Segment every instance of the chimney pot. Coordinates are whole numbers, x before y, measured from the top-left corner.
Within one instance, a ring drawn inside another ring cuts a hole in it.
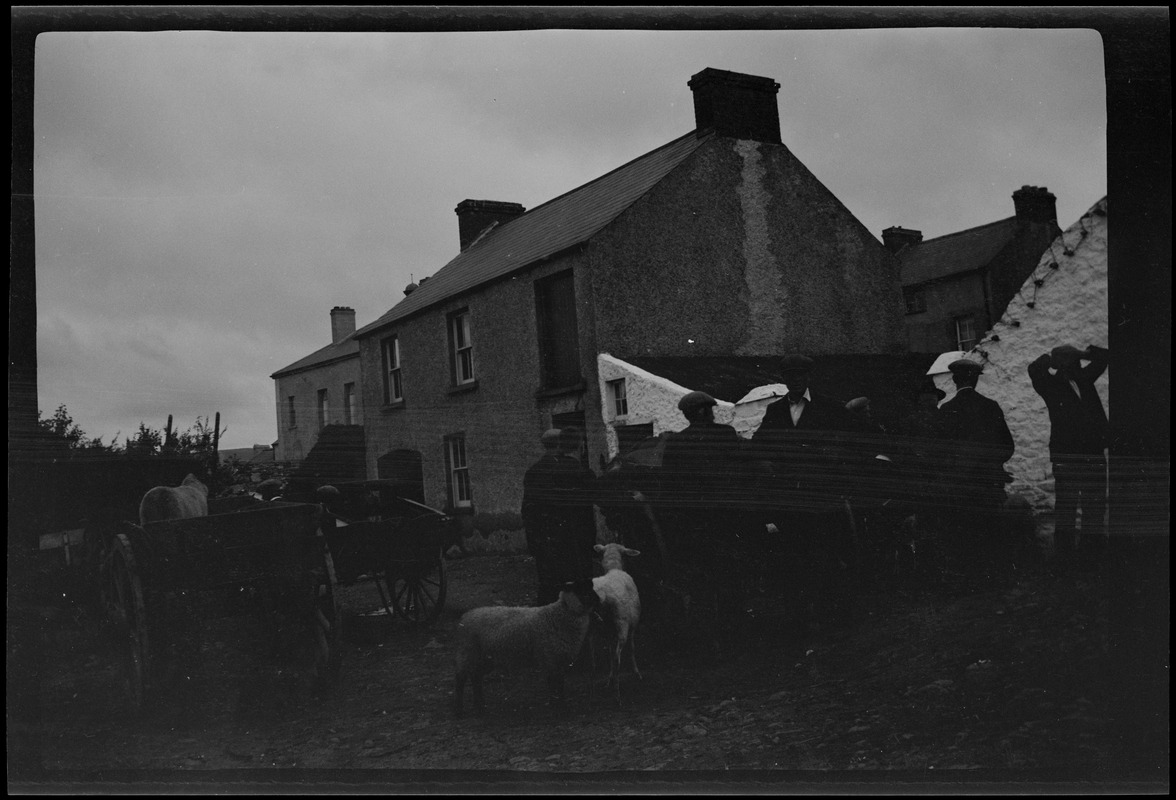
[[[884,246],[892,253],[897,253],[906,247],[919,243],[923,237],[921,231],[896,226],[883,230],[882,237]]]
[[[1025,185],[1013,193],[1015,212],[1018,221],[1024,223],[1051,223],[1056,226],[1057,222],[1056,207],[1056,197],[1045,188]]]
[[[776,144],[781,144],[779,116],[776,96],[781,85],[769,78],[708,68],[692,76],[688,84],[693,93],[697,130],[713,129],[717,135]]]
[[[355,332],[356,328],[354,308],[336,306],[330,311],[331,317],[332,344],[336,344]]]
[[[519,204],[508,202],[465,199],[454,208],[459,220],[460,247],[463,252],[482,234],[492,225],[502,225],[526,212],[526,208]]]

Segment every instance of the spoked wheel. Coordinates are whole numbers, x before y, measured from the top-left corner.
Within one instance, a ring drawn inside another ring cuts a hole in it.
[[[442,552],[438,546],[432,557],[407,564],[394,564],[389,570],[391,591],[394,609],[399,616],[412,623],[428,623],[437,619],[444,606],[447,588],[445,566]]]
[[[310,583],[313,593],[309,623],[313,640],[315,657],[314,664],[314,675],[316,691],[328,691],[334,684],[338,675],[340,657],[338,649],[340,622],[337,594],[337,580],[331,555],[324,546],[322,567],[312,572]]]
[[[131,539],[125,533],[118,533],[111,541],[103,571],[103,591],[107,612],[118,636],[125,641],[126,668],[125,673],[128,700],[134,710],[143,708],[148,688],[150,655],[148,625],[142,585]]]

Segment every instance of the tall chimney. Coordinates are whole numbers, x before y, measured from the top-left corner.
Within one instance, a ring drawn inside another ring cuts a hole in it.
[[[1032,222],[1057,224],[1056,205],[1056,197],[1044,187],[1025,186],[1012,194],[1017,220],[1023,223]]]
[[[776,99],[780,85],[770,78],[708,68],[692,76],[688,84],[693,92],[697,130],[713,129],[717,135],[776,144],[781,144],[779,116]]]
[[[896,226],[883,230],[882,235],[884,245],[891,253],[897,253],[906,247],[919,243],[923,237],[921,231]]]
[[[465,199],[455,209],[459,222],[460,249],[464,251],[489,227],[494,224],[501,225],[525,213],[525,209],[521,204],[507,202]]]
[[[355,313],[354,309],[347,307],[342,307],[336,306],[330,311],[331,317],[332,344],[336,344],[356,331]]]

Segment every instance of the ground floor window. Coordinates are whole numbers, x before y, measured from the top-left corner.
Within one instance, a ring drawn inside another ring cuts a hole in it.
[[[464,508],[472,506],[472,496],[466,450],[466,443],[464,434],[457,434],[446,437],[445,444],[450,499],[451,507],[456,508]]]

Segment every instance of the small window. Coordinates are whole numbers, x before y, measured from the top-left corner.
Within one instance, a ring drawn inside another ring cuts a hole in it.
[[[927,310],[925,293],[922,288],[908,288],[903,290],[906,313],[907,315],[925,312]]]
[[[976,333],[975,318],[972,316],[960,317],[955,319],[955,325],[957,344],[957,349],[963,351],[969,350],[976,345],[978,338]]]
[[[288,428],[294,428],[297,426],[295,396],[288,396]]]
[[[626,379],[613,380],[608,381],[608,385],[613,404],[614,416],[626,416],[628,413],[626,389]]]
[[[400,352],[398,337],[394,336],[382,340],[384,372],[383,400],[386,405],[403,400],[403,391]]]
[[[343,386],[345,424],[350,425],[358,424],[357,402],[354,383],[348,383]]]
[[[326,389],[318,390],[318,400],[317,404],[318,412],[318,424],[320,429],[326,426],[329,420],[328,393]]]
[[[470,326],[470,315],[468,309],[456,312],[450,316],[449,330],[450,334],[451,356],[454,385],[460,385],[473,383],[475,379],[472,352],[472,344]]]
[[[471,489],[466,452],[465,438],[463,434],[446,437],[446,455],[449,483],[450,503],[453,508],[471,507],[472,503]]]

